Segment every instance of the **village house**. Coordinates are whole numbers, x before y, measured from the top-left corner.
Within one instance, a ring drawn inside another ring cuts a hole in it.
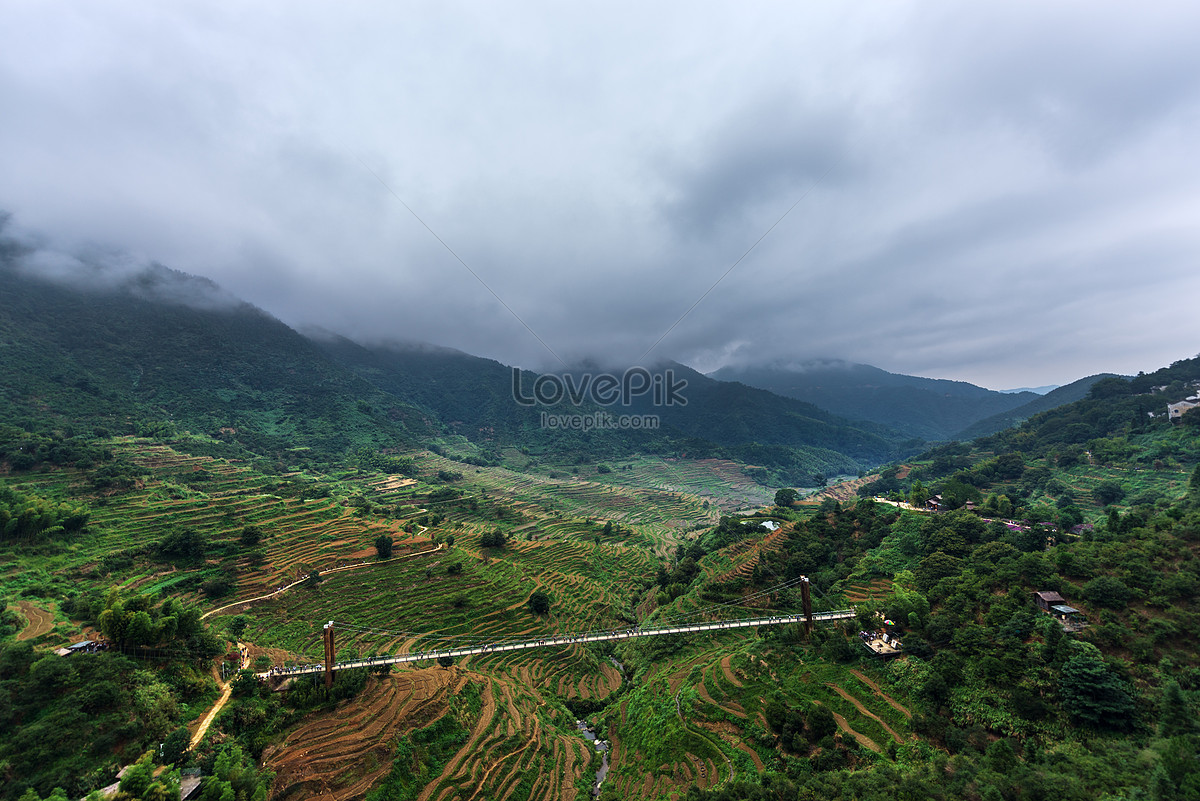
[[[1179,421],[1185,412],[1200,405],[1199,398],[1193,397],[1167,406],[1169,420],[1173,422]]]
[[[1042,612],[1055,618],[1065,631],[1079,631],[1088,625],[1086,618],[1081,611],[1068,605],[1065,598],[1055,591],[1039,591],[1033,593],[1035,602]]]

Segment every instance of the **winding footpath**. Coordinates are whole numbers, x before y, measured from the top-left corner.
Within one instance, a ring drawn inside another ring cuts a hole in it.
[[[222,694],[214,705],[203,718],[197,730],[192,737],[188,749],[194,749],[200,743],[218,714],[231,696],[233,679],[239,671],[248,667],[249,663],[248,651],[242,643],[238,642],[240,657],[238,670],[222,685]]]
[[[222,693],[212,708],[205,714],[191,739],[189,749],[194,748],[200,743],[215,719],[231,696],[233,680],[239,671],[248,668],[250,663],[248,650],[243,643],[237,641],[240,657],[238,669],[221,687]],[[284,586],[269,594],[240,600],[214,609],[201,615],[201,620],[228,609],[274,598],[305,582],[309,576],[305,577]],[[323,575],[359,569],[412,558],[437,552],[445,547],[443,543],[434,548],[379,561],[364,562],[332,568],[320,574]]]
[[[356,563],[351,565],[345,565],[323,571],[316,571],[322,576],[395,562],[433,553],[445,548],[445,544],[440,544],[433,548],[423,551],[406,554],[388,559]],[[223,611],[243,605],[271,599],[284,593],[308,580],[309,575],[305,576],[270,593],[255,597],[243,599],[230,603],[209,611],[200,616],[201,620]]]

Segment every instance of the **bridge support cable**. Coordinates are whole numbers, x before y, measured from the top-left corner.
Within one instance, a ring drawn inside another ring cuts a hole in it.
[[[728,602],[715,604],[689,612],[666,616],[658,619],[663,622],[676,622],[681,623],[686,620],[710,613],[715,611],[732,607],[745,607],[751,601],[793,588],[808,579],[804,576],[784,581],[772,587],[760,591],[752,595],[743,597],[737,602]]]
[[[276,667],[257,676],[262,679],[279,677],[325,673],[327,683],[331,683],[334,672],[341,669],[368,668],[394,664],[434,660],[440,657],[454,658],[486,654],[598,642],[613,641],[671,634],[689,634],[708,631],[799,623],[807,620],[808,615],[788,614],[654,627],[578,633],[545,637],[526,641],[504,640],[485,644],[454,648],[448,647],[386,657],[371,657],[339,663],[332,663],[333,621],[326,624],[326,663],[293,668]],[[856,617],[856,612],[853,608],[812,614],[812,623],[834,623]]]

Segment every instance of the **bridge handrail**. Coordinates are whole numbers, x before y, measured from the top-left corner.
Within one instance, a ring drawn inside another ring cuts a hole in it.
[[[599,642],[639,637],[713,630],[724,628],[744,628],[802,622],[806,619],[802,613],[748,618],[675,624],[645,628],[637,627],[603,630],[556,635],[529,640],[499,640],[479,646],[448,647],[404,654],[363,658],[336,663],[331,667],[334,671],[354,668],[406,663],[436,659],[442,657],[458,657],[574,644],[586,642]],[[262,679],[322,673],[326,669],[322,663],[291,668],[277,667],[256,675]],[[813,622],[849,619],[858,613],[852,608],[812,614]]]

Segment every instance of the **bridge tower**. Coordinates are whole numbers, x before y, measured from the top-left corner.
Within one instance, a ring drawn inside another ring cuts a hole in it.
[[[805,626],[806,638],[810,637],[814,623],[813,618],[812,606],[810,592],[810,584],[808,576],[804,576],[801,580],[801,589],[803,609],[805,616]]]
[[[325,624],[323,631],[325,656],[324,665],[324,669],[325,685],[327,689],[331,688],[333,682],[334,672],[334,623],[332,620]]]

